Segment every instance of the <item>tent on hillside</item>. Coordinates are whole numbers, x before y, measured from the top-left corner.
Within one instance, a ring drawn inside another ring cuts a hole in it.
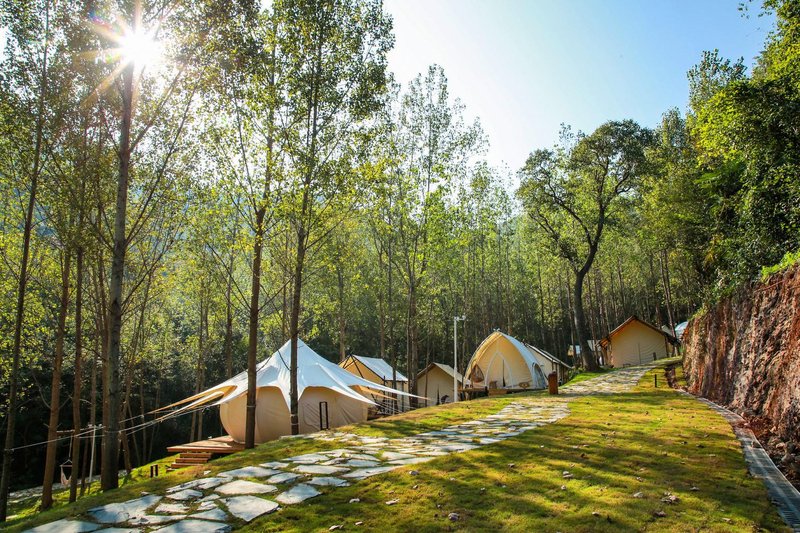
[[[433,362],[417,374],[417,391],[421,396],[425,396],[428,400],[428,405],[437,405],[441,403],[448,403],[453,401],[454,373],[457,378],[459,388],[464,386],[462,375],[454,370],[451,366],[445,364]]]
[[[406,395],[406,393],[363,379],[348,372],[317,354],[301,340],[298,340],[297,371],[300,433],[307,433],[367,420],[368,407],[375,405],[371,397],[375,395],[388,394]],[[290,340],[276,352],[257,365],[256,434],[256,443],[262,443],[291,433],[290,412]],[[168,418],[201,406],[220,406],[220,418],[225,429],[238,443],[245,440],[247,375],[245,371],[224,382],[174,404],[160,409],[177,408],[162,418]]]
[[[490,390],[511,389],[540,389],[548,386],[544,371],[550,367],[544,365],[551,362],[515,338],[500,332],[495,331],[486,338],[475,351],[467,366],[465,375],[470,381],[473,387],[485,387]]]
[[[542,370],[545,374],[549,374],[551,372],[556,372],[559,383],[564,383],[568,381],[570,372],[575,368],[545,350],[526,343],[525,345],[534,355],[539,363]]]
[[[349,355],[338,366],[353,374],[374,383],[393,388],[408,393],[408,378],[394,369],[388,362],[380,358],[353,355]],[[380,405],[384,412],[391,414],[397,411],[406,411],[411,407],[407,396],[400,396],[395,400],[384,395],[373,396],[373,400]]]
[[[679,342],[675,337],[651,324],[640,319],[635,316],[631,316],[600,341],[606,363],[612,366],[620,368],[626,366],[637,365],[673,355]]]

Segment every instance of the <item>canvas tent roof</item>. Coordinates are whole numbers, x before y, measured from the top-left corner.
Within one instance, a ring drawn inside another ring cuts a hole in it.
[[[543,349],[534,346],[529,344],[525,344],[529,349],[535,352],[551,362],[561,365],[571,370],[574,367],[567,363],[551,354]]]
[[[601,346],[606,347],[613,337],[618,334],[630,324],[634,322],[638,322],[651,329],[665,336],[668,342],[674,345],[678,343],[678,341],[672,334],[668,333],[645,321],[640,319],[634,315],[626,320],[600,341]]]
[[[523,343],[511,336],[496,330],[487,337],[477,348],[470,359],[466,369],[467,376],[470,376],[473,369],[489,347],[496,341],[500,339],[504,339],[509,342],[522,359],[528,372],[531,373],[531,378],[533,381],[533,388],[540,388],[546,385],[545,378],[538,360],[531,349]],[[541,375],[534,375],[532,368],[536,368]]]
[[[298,340],[297,375],[298,397],[302,396],[304,390],[309,387],[325,387],[356,400],[372,405],[375,403],[350,387],[362,387],[384,392],[408,396],[412,395],[366,380],[345,370],[316,353],[301,340]],[[179,407],[164,417],[173,416],[191,408],[206,404],[221,405],[247,393],[247,372],[245,371],[228,380],[178,402],[162,408],[158,411]],[[257,388],[270,386],[279,388],[288,408],[290,404],[290,357],[291,341],[287,341],[280,349],[257,365]]]
[[[392,381],[394,370],[388,362],[380,358],[361,356],[355,355],[349,356],[358,361],[378,376],[385,381]],[[405,376],[398,371],[396,374],[396,382],[406,382],[409,380]]]
[[[425,368],[418,373],[418,377],[422,375],[430,370],[434,367],[438,367],[446,373],[452,378],[455,374],[458,380],[463,382],[463,376],[458,372],[453,370],[452,366],[440,363],[434,362],[430,364]]]

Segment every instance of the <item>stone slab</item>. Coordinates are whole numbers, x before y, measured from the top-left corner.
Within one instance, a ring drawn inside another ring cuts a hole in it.
[[[124,502],[108,504],[90,509],[88,513],[94,520],[106,524],[115,524],[125,522],[129,519],[144,515],[148,508],[158,503],[163,497],[155,495],[148,495],[143,497]]]
[[[141,526],[148,526],[164,524],[171,522],[182,520],[187,517],[185,515],[144,515],[133,518],[128,521],[128,525]]]
[[[209,478],[202,478],[193,480],[167,489],[167,493],[173,493],[189,489],[207,490],[230,480],[228,478],[220,477],[211,477]]]
[[[185,514],[189,511],[189,507],[187,505],[180,503],[161,503],[155,508],[154,512],[164,514]]]
[[[342,476],[346,478],[357,479],[363,479],[388,472],[400,467],[398,466],[389,466],[385,467],[366,468],[354,470],[348,473]]]
[[[324,475],[331,474],[335,474],[345,472],[349,469],[335,466],[331,466],[312,464],[304,464],[294,468],[295,471],[306,474],[320,474]]]
[[[102,526],[89,522],[63,519],[57,521],[42,525],[26,530],[25,533],[81,533],[94,531],[99,529]]]
[[[273,512],[279,508],[278,504],[272,501],[254,496],[246,495],[248,496],[239,496],[222,500],[227,507],[229,512],[236,517],[247,522],[265,514]]]
[[[199,513],[193,514],[188,517],[190,519],[197,519],[217,521],[224,521],[228,520],[228,515],[222,509],[216,508],[217,509],[207,510]]]
[[[231,526],[223,523],[200,520],[188,519],[156,530],[162,533],[226,533],[231,531]]]
[[[226,495],[268,494],[267,493],[275,492],[278,489],[274,485],[258,483],[244,480],[236,480],[218,487],[214,490],[218,493]]]
[[[306,482],[313,485],[322,486],[334,486],[341,487],[351,485],[343,479],[335,477],[314,477]]]
[[[278,473],[280,471],[270,468],[266,468],[262,466],[249,466],[220,473],[219,476],[224,477],[229,477],[242,478],[251,477],[256,478],[267,477]]]
[[[180,491],[172,493],[166,495],[166,497],[177,501],[186,501],[193,500],[199,498],[203,496],[203,492],[193,489],[185,489]]]
[[[277,496],[276,500],[280,503],[286,505],[291,505],[300,503],[310,498],[317,496],[321,494],[318,490],[311,486],[306,484],[300,483],[283,493]]]
[[[325,455],[317,453],[310,453],[296,456],[286,459],[286,461],[290,461],[295,463],[304,464],[315,464],[321,462],[326,461],[330,458]]]
[[[287,472],[283,472],[270,477],[266,480],[270,483],[284,483],[291,482],[303,476],[297,473]]]

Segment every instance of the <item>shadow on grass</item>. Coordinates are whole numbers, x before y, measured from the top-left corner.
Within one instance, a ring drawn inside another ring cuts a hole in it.
[[[367,530],[424,532],[448,530],[487,531],[723,531],[786,530],[768,500],[761,482],[748,476],[739,445],[726,422],[703,405],[666,389],[577,399],[571,403],[572,417],[496,444],[445,457],[415,467],[419,475],[409,475],[409,468],[372,478],[247,525],[249,531],[322,530],[337,524],[351,525],[362,520]],[[675,504],[661,502],[667,493],[678,497]],[[459,513],[460,520],[452,522],[447,518],[450,512]],[[399,503],[390,507],[384,502],[399,498]],[[361,503],[349,504],[350,498],[359,498]],[[565,480],[563,472],[567,471],[574,477]]]

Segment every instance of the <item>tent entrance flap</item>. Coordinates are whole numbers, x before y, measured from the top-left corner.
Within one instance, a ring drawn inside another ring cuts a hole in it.
[[[328,402],[326,401],[319,402],[320,431],[321,430],[329,429],[330,427],[329,423]]]

